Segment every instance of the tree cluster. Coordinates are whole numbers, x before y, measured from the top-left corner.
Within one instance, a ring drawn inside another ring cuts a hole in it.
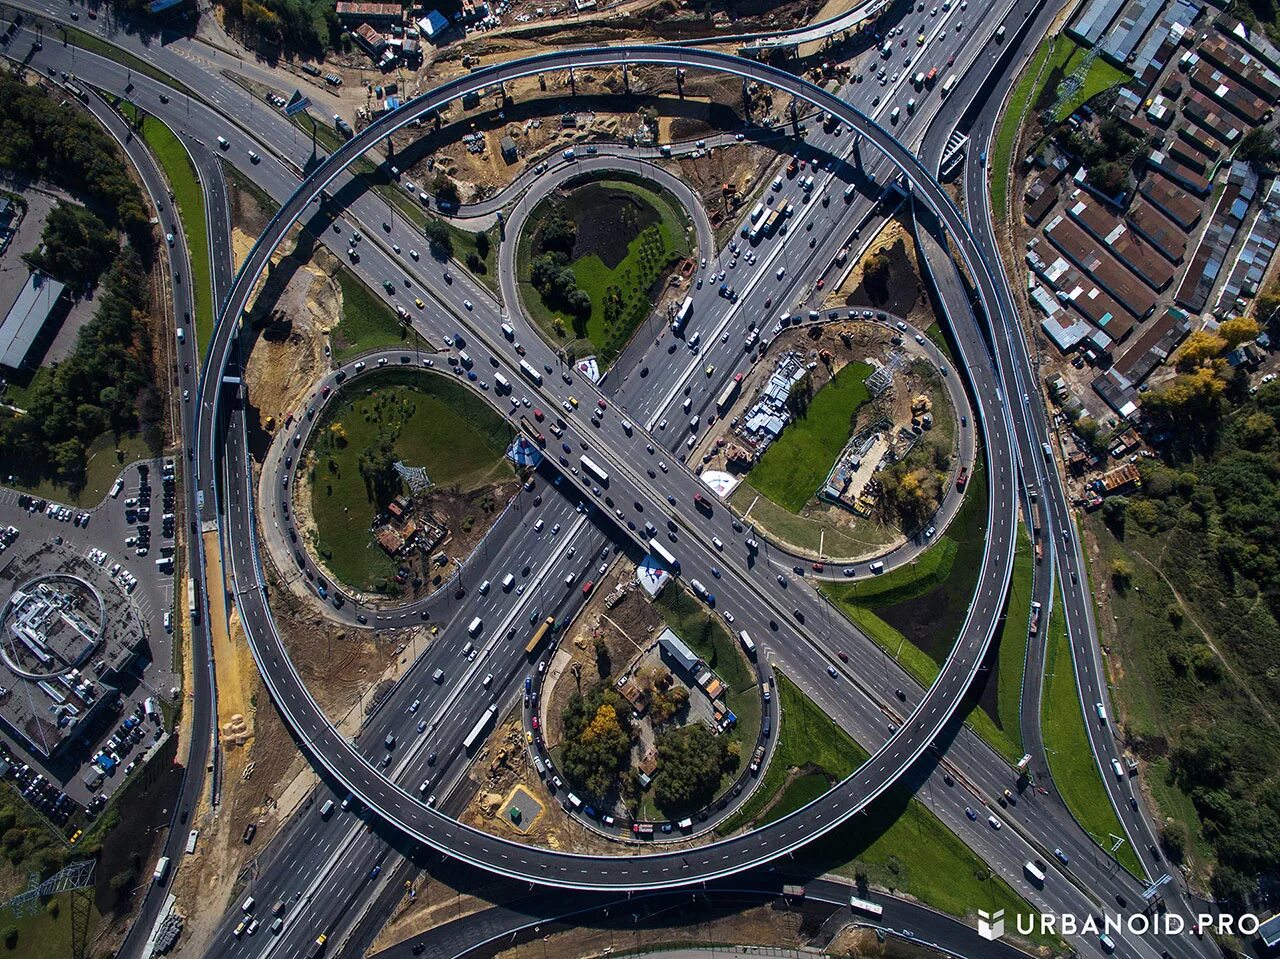
[[[40,247],[23,256],[28,265],[74,287],[92,287],[118,250],[117,235],[95,213],[81,206],[59,202],[49,214],[42,235]]]
[[[630,708],[618,693],[608,686],[602,684],[585,695],[576,692],[567,703],[562,714],[564,730],[561,766],[567,777],[592,799],[602,799],[621,786],[620,778],[629,766],[631,747],[631,731]]]
[[[333,40],[339,33],[340,27],[333,4],[309,0],[218,0],[224,10],[226,24],[239,38],[253,46],[278,47],[292,53],[320,54],[333,45]]]
[[[561,253],[545,253],[533,259],[530,281],[548,307],[554,310],[560,310],[570,314],[575,318],[575,330],[581,335],[586,326],[582,322],[591,313],[591,303],[589,295],[577,285],[576,277]]]
[[[71,192],[88,197],[110,224],[125,231],[136,248],[148,257],[153,243],[150,219],[139,188],[130,177],[114,141],[89,116],[78,111],[56,109],[48,95],[7,73],[0,74],[0,166],[34,177],[43,178]]]
[[[0,412],[0,459],[27,481],[52,477],[76,489],[84,482],[87,447],[97,438],[109,432],[123,434],[140,430],[147,444],[158,453],[164,442],[159,423],[164,408],[151,361],[151,342],[142,319],[148,299],[147,281],[137,254],[125,247],[110,269],[94,315],[79,332],[73,352],[47,376],[33,381],[25,415]]]
[[[1104,505],[1108,526],[1119,536],[1143,535],[1156,538],[1155,560],[1177,594],[1195,609],[1194,623],[1172,604],[1160,610],[1161,644],[1171,675],[1161,692],[1176,717],[1168,731],[1170,778],[1194,803],[1203,836],[1215,854],[1212,891],[1237,908],[1252,897],[1260,877],[1273,874],[1280,857],[1280,785],[1272,774],[1280,760],[1273,728],[1238,686],[1244,681],[1274,714],[1280,705],[1280,676],[1273,667],[1280,658],[1280,540],[1275,519],[1280,513],[1280,440],[1274,426],[1280,419],[1280,382],[1262,386],[1256,396],[1225,390],[1211,349],[1190,340],[1178,357],[1181,364],[1195,364],[1162,393],[1166,410],[1194,408],[1207,394],[1218,407],[1210,427],[1196,427],[1203,440],[1192,452],[1179,452],[1165,461],[1140,460],[1141,487]],[[1165,830],[1163,841],[1170,855],[1180,854],[1186,844],[1176,831]],[[1234,324],[1219,336],[1225,347],[1247,332],[1246,324]],[[1201,629],[1213,637],[1215,650],[1206,643]],[[1112,567],[1126,580],[1130,569]]]
[[[1132,167],[1132,159],[1145,145],[1144,139],[1134,134],[1129,126],[1114,116],[1106,116],[1097,124],[1096,131],[1086,124],[1074,129],[1064,124],[1057,131],[1058,144],[1078,158],[1086,168],[1089,182],[1108,195],[1114,195],[1125,190]]]
[[[660,767],[654,782],[654,798],[659,807],[670,814],[697,809],[713,799],[722,777],[731,760],[725,737],[718,736],[703,723],[694,723],[662,734],[656,739]]]

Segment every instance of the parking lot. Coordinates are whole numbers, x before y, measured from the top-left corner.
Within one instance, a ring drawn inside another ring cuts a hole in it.
[[[179,693],[181,681],[174,668],[171,627],[174,597],[173,568],[173,481],[161,460],[128,466],[103,502],[91,510],[75,509],[0,487],[0,568],[0,604],[10,599],[15,589],[42,574],[60,572],[80,577],[98,593],[107,609],[108,637],[119,641],[116,631],[132,630],[124,643],[137,653],[112,664],[96,655],[77,670],[92,689],[99,675],[112,676],[107,688],[120,690],[119,701],[94,710],[73,737],[49,757],[36,754],[6,716],[0,714],[0,760],[7,760],[8,774],[32,804],[56,823],[80,805],[94,813],[166,734],[163,710]],[[0,663],[4,686],[27,684]],[[109,655],[123,644],[104,641],[99,647]]]

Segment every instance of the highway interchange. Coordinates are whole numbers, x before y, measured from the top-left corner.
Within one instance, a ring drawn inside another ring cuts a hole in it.
[[[730,873],[783,852],[788,845],[809,840],[836,822],[835,808],[850,810],[909,767],[918,754],[925,751],[979,664],[1002,605],[1012,541],[1013,497],[1017,495],[1016,462],[1021,461],[1027,486],[1038,490],[1049,507],[1047,530],[1071,530],[1070,518],[1053,470],[1041,461],[1039,441],[1048,432],[1039,404],[1005,404],[1001,398],[1021,391],[997,383],[1028,383],[1033,393],[1035,379],[1024,372],[1028,367],[1022,336],[994,336],[1002,378],[989,366],[986,337],[968,309],[968,294],[953,283],[950,298],[946,281],[937,282],[982,415],[976,424],[986,431],[984,446],[992,480],[992,520],[989,526],[991,571],[981,579],[980,593],[946,671],[927,696],[901,677],[894,668],[801,584],[773,585],[751,578],[751,558],[741,546],[737,557],[722,559],[726,574],[719,592],[747,615],[758,633],[769,637],[770,654],[799,676],[823,673],[836,648],[854,657],[845,673],[860,686],[825,690],[819,681],[812,692],[819,703],[869,747],[881,747],[887,734],[885,706],[893,707],[887,688],[909,687],[911,707],[923,703],[902,726],[898,734],[854,778],[803,814],[813,817],[809,821],[761,831],[736,840],[679,854],[680,866],[673,866],[675,856],[658,854],[618,865],[593,860],[590,867],[597,876],[605,866],[608,876],[584,884],[636,887],[683,884],[689,877]],[[225,265],[221,282],[216,282],[219,302],[230,289],[230,300],[213,349],[210,369],[200,381],[198,466],[205,511],[202,520],[219,522],[242,613],[246,618],[256,654],[282,711],[300,728],[319,762],[367,799],[371,799],[403,827],[480,865],[505,870],[504,857],[523,856],[529,862],[512,864],[509,871],[541,881],[549,870],[558,870],[560,883],[576,883],[571,870],[586,868],[552,861],[534,866],[537,851],[501,844],[480,848],[492,838],[467,832],[425,808],[415,789],[421,770],[408,756],[391,771],[407,791],[396,791],[370,765],[384,730],[403,723],[403,701],[409,693],[399,693],[401,708],[390,705],[380,711],[362,735],[362,741],[373,743],[364,759],[335,733],[309,699],[287,660],[261,595],[247,456],[244,449],[242,428],[233,421],[226,425],[223,466],[210,457],[218,448],[211,440],[220,433],[216,395],[222,363],[232,355],[234,318],[239,314],[236,290],[245,291],[252,285],[253,268],[243,271],[233,289]],[[518,72],[591,63],[681,63],[727,69],[786,86],[843,117],[846,126],[862,125],[865,144],[873,140],[910,173],[915,197],[928,199],[959,246],[987,316],[1015,317],[990,233],[989,218],[978,217],[973,232],[909,154],[880,129],[869,126],[837,99],[752,63],[717,58],[698,51],[633,47],[577,51],[528,66],[507,65],[499,69],[504,77]],[[646,462],[643,442],[662,447],[662,437],[641,428],[659,420],[663,409],[660,405],[634,417],[638,428],[628,437],[619,427],[616,411],[604,415],[600,429],[584,432],[577,427],[582,415],[565,417],[569,435],[578,443],[589,443],[596,457],[613,465],[611,491],[621,502],[640,502],[649,515],[665,515],[671,505],[680,527],[679,544],[672,547],[686,569],[704,568],[716,558],[707,540],[714,534],[730,544],[742,544],[743,532],[734,530],[726,508],[717,506],[709,522],[690,508],[692,491],[698,488],[693,476],[677,469],[650,477],[648,481],[624,464]],[[476,358],[495,359],[514,384],[518,380],[510,350],[493,334],[497,322],[476,328],[484,314],[512,319],[511,298],[505,295],[502,315],[488,293],[461,276],[456,284],[442,285],[437,277],[371,242],[360,265],[372,288],[379,288],[384,278],[411,277],[414,287],[436,297],[422,327],[430,340],[439,341],[442,335],[466,328],[485,348]],[[249,142],[262,143],[263,164],[246,170],[274,196],[284,201],[296,187],[299,163],[277,164],[275,156],[296,157],[295,134],[277,119],[272,124],[254,122],[255,141],[235,131],[226,131],[234,146],[227,159],[244,170],[248,165],[242,158]],[[1072,644],[1085,652],[1077,664],[1087,700],[1094,696],[1089,680],[1101,675],[1084,584],[1070,590],[1064,574],[1064,591],[1073,637],[1084,637],[1086,641]],[[606,534],[624,534],[622,526],[601,529],[580,519],[570,499],[547,496],[547,515],[566,525],[561,550],[573,545],[582,556],[593,556],[606,543]],[[963,763],[966,781],[973,781],[989,801],[1008,780],[1008,769],[984,781],[980,774],[1002,763],[963,728],[946,754],[953,763],[957,754],[976,761]],[[1079,833],[1071,870],[1087,873],[1092,859],[1097,873],[1081,880],[1100,900],[1108,889],[1120,890],[1132,900],[1139,886],[1112,865],[1099,868],[1088,839]],[[462,602],[454,612],[432,611],[432,618],[446,621],[442,642],[430,644],[410,676],[428,677],[436,661],[456,663],[461,631],[456,625],[472,615],[471,607]],[[1031,848],[1043,856],[1045,843],[1068,847],[1072,825],[1062,823],[1061,809],[1047,808],[1039,813],[1053,825],[1037,831],[1035,806],[1051,806],[1030,798],[1013,810],[997,810],[1002,818],[1028,817],[1027,833],[1039,843]],[[773,300],[776,314],[780,305],[807,301],[812,289],[803,290],[790,275],[784,283],[765,263],[756,273],[759,280],[749,296]],[[369,856],[385,855],[385,843],[358,827],[347,827],[340,854],[331,862],[367,862]],[[355,222],[371,238],[388,215],[377,199],[357,197],[345,204],[344,236]],[[121,72],[79,51],[74,59],[80,76],[106,89],[123,88]],[[827,187],[830,206],[809,206],[817,217],[827,210],[833,226],[841,216],[851,219],[868,214],[875,197],[856,196],[854,210],[844,210],[838,187]],[[523,384],[530,393],[541,393],[545,406],[555,409],[571,389],[585,400],[593,394],[586,383],[561,384],[549,373],[543,386]],[[1056,872],[1043,895],[1028,898],[1088,911],[1091,899],[1073,886],[1055,882]],[[449,709],[450,700],[436,700],[438,740],[457,742],[470,714]],[[815,232],[825,248],[807,257],[812,264],[825,264],[849,235],[825,225]],[[244,111],[240,123],[256,120],[264,108],[230,86],[228,111]],[[542,345],[533,329],[523,326],[520,337],[541,367],[554,367],[555,357]],[[221,128],[212,112],[200,104],[184,104],[186,113],[204,114],[191,126],[210,138]],[[952,826],[993,865],[1002,857],[988,837],[966,835],[963,822]],[[978,163],[970,162],[966,168],[966,191],[973,208],[973,197],[985,196],[985,178]],[[709,353],[682,366],[662,356],[662,370],[674,383],[708,361]],[[498,677],[494,688],[514,691],[527,665],[508,655],[507,674]],[[288,215],[305,210],[322,183],[316,181],[289,200]],[[491,559],[478,555],[472,559],[501,566],[518,557],[519,540],[512,540]],[[1020,862],[1030,854],[1016,849],[996,869],[1016,882]],[[846,154],[849,133],[840,145],[822,143],[813,130],[806,147],[816,152],[830,148],[837,159]],[[913,127],[893,130],[905,140],[925,139],[923,156],[931,157],[923,119]],[[408,105],[392,119],[403,123],[435,102],[434,94]],[[316,910],[319,917],[333,900],[334,888],[318,881],[306,896],[321,895],[326,905]],[[290,827],[307,830],[301,847],[319,848],[313,824]],[[625,385],[606,383],[614,402],[629,403]],[[1140,814],[1125,822],[1145,837],[1150,835],[1150,826]],[[358,144],[320,168],[320,176],[355,154]],[[296,948],[307,939],[305,932],[277,940],[283,948]],[[505,631],[501,621],[484,632],[494,648]],[[297,851],[280,859],[283,869],[297,872],[300,863]],[[132,80],[142,95],[160,88],[136,74]],[[858,103],[857,94],[882,90],[873,83],[850,87],[850,97]],[[56,65],[59,50],[52,43],[32,63],[47,59]],[[181,107],[163,118],[177,129],[184,128]],[[1081,570],[1074,542],[1063,569]],[[272,950],[271,942],[260,940],[246,952],[265,955]],[[563,553],[542,551],[538,554],[549,566],[562,561]],[[707,311],[715,309],[714,286],[703,284]],[[471,676],[448,688],[454,699],[479,668],[471,666]],[[1155,954],[1142,941],[1127,944],[1135,954]],[[1100,756],[1115,749],[1108,736],[1097,744]],[[520,623],[523,605],[508,613],[509,620]],[[418,759],[429,753],[430,736],[420,744]],[[270,253],[272,240],[257,248],[261,259]],[[675,394],[650,388],[649,395],[658,393],[674,403]],[[440,93],[446,99],[460,95],[460,86]],[[286,929],[290,932],[315,925],[298,921]],[[868,169],[883,170],[884,161],[866,161]],[[733,358],[726,355],[718,369],[731,370]],[[713,403],[715,391],[709,387],[700,401]],[[1017,437],[1016,444],[1004,438],[1011,424]],[[1018,8],[1009,12],[1009,20],[1025,19]],[[193,149],[209,152],[198,136]],[[213,509],[219,502],[226,513],[219,519]],[[476,304],[472,312],[461,305],[465,298]],[[496,607],[492,614],[485,608],[485,618],[504,615]],[[974,144],[977,149],[980,122],[974,125]],[[100,77],[91,76],[87,64],[102,71]],[[220,498],[213,497],[215,479],[220,483]],[[989,33],[997,26],[994,20],[982,25]],[[1181,941],[1173,945],[1175,952],[1190,945]],[[338,870],[325,882],[338,884]],[[987,101],[998,112],[999,104],[994,96]],[[719,337],[707,336],[707,344],[719,344]],[[1148,863],[1155,874],[1161,868],[1157,861]],[[327,228],[313,231],[329,240]],[[1017,331],[1015,318],[1003,327]],[[880,711],[878,737],[873,716]],[[1018,843],[1008,831],[999,837]],[[163,115],[156,102],[151,104],[152,112]],[[731,336],[727,347],[741,349]],[[393,229],[412,229],[397,221]],[[729,866],[722,865],[727,855],[734,856]],[[974,9],[967,15],[976,20],[980,15]],[[218,164],[197,165],[203,171]],[[962,102],[957,94],[949,104]],[[1022,424],[1023,415],[1035,420]],[[760,307],[756,316],[770,312]],[[332,195],[341,186],[329,186]],[[1104,700],[1105,689],[1095,695]],[[377,141],[382,132],[367,139]],[[941,273],[946,264],[934,266]]]

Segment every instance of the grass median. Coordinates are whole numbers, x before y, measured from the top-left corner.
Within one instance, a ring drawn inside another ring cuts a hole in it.
[[[802,865],[868,882],[914,898],[954,916],[970,915],[976,910],[1004,909],[1010,917],[1032,909],[1010,886],[997,876],[953,833],[905,788],[894,788],[864,813],[796,856]],[[754,794],[722,832],[748,824],[759,825],[779,819],[825,793],[831,784],[847,777],[867,759],[867,753],[781,673],[776,676],[780,715],[776,748]]]
[[[154,117],[138,111],[129,104],[121,104],[121,108],[137,127],[141,116],[140,134],[165,174],[174,196],[191,260],[192,275],[185,281],[191,283],[195,314],[195,333],[199,355],[207,347],[212,334],[214,318],[208,223],[203,191],[190,158],[183,145],[169,127]]]
[[[1099,845],[1110,851],[1116,837],[1124,837],[1124,831],[1103,782],[1088,739],[1085,716],[1078,692],[1061,596],[1057,594],[1049,624],[1049,638],[1041,716],[1043,739],[1054,781],[1073,816]],[[1136,876],[1142,876],[1141,865],[1131,843],[1126,840],[1113,855],[1122,865]]]
[[[985,461],[980,459],[969,479],[964,501],[950,525],[914,563],[872,578],[853,582],[825,582],[819,587],[847,617],[881,647],[924,688],[933,683],[962,628],[978,583],[986,537],[987,499]],[[1020,746],[981,705],[974,705],[965,721],[1011,765],[1023,755]],[[997,682],[1021,684],[1021,670],[1010,667],[997,673]],[[1023,655],[1014,650],[1012,659]]]

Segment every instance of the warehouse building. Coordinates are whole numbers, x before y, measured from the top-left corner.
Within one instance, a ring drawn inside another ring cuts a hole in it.
[[[1187,239],[1185,230],[1181,229],[1155,207],[1143,198],[1139,198],[1131,205],[1127,215],[1128,224],[1146,239],[1155,250],[1175,264],[1180,263],[1185,255]]]
[[[1124,0],[1090,0],[1084,6],[1080,15],[1066,32],[1087,47],[1093,47],[1106,32],[1108,27],[1117,16],[1124,4]]]
[[[1258,177],[1246,162],[1234,161],[1223,193],[1193,255],[1174,302],[1194,312],[1201,312],[1205,307],[1212,289],[1222,272],[1227,256],[1246,215],[1249,205],[1257,194]]]
[[[1145,178],[1140,187],[1141,194],[1162,213],[1184,231],[1190,231],[1198,224],[1203,210],[1203,203],[1167,178],[1154,172]]]
[[[62,301],[65,290],[65,284],[33,271],[0,325],[0,366],[15,370],[22,369],[42,355],[44,351],[35,349],[38,344],[47,345],[58,325],[53,319],[65,315],[65,306]]]
[[[1173,265],[1153,250],[1150,245],[1128,228],[1125,222],[1102,208],[1100,204],[1080,190],[1073,193],[1067,208],[1068,214],[1097,240],[1102,243],[1130,270],[1156,291],[1161,291],[1171,283],[1174,273]]]
[[[1054,217],[1045,228],[1045,235],[1056,248],[1081,270],[1091,277],[1127,311],[1139,319],[1145,318],[1155,307],[1156,295],[1119,263],[1109,252],[1098,249],[1098,244],[1082,229],[1061,213]]]
[[[1164,6],[1164,0],[1131,0],[1123,9],[1113,27],[1107,33],[1101,49],[1102,56],[1123,69],[1133,52]]]

